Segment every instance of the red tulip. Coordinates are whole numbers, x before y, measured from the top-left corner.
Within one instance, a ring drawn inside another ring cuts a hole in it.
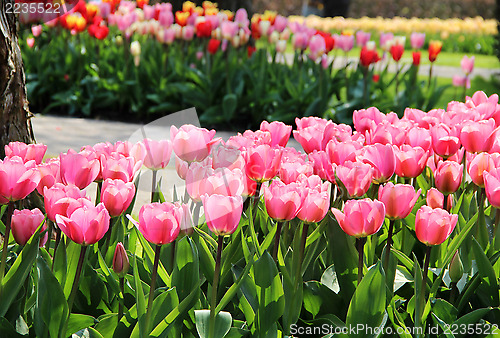
[[[272,147],[268,145],[260,145],[247,148],[244,153],[244,157],[246,162],[246,173],[249,178],[258,182],[263,182],[271,179],[277,175],[281,161],[282,151],[280,148]]]
[[[198,22],[195,27],[196,27],[196,31],[197,37],[202,38],[210,38],[212,34],[212,25],[210,21],[209,20],[205,20],[205,21]]]
[[[136,190],[135,185],[131,182],[125,182],[119,179],[106,179],[102,185],[101,196],[101,200],[111,216],[113,217],[121,215],[128,208],[132,201],[135,195]]]
[[[214,38],[210,39],[208,45],[207,49],[210,54],[215,54],[219,48],[221,41],[217,39],[212,39]]]
[[[419,66],[421,59],[421,52],[419,51],[417,51],[412,53],[413,65],[415,66]]]
[[[110,216],[103,203],[100,203],[95,207],[92,202],[86,199],[80,199],[76,202],[69,205],[67,212],[67,216],[56,214],[56,221],[58,226],[64,234],[74,242],[83,245],[90,245],[99,241],[109,229]]]
[[[404,45],[398,43],[391,45],[390,50],[389,50],[394,61],[399,62],[404,52]]]
[[[230,235],[236,230],[241,218],[243,206],[243,201],[241,196],[227,196],[215,194],[213,195],[203,195],[201,198],[203,203],[207,225],[211,232],[217,235]]]
[[[360,57],[360,61],[361,65],[365,67],[369,67],[372,63],[377,63],[380,59],[380,58],[375,48],[368,48],[367,46],[363,46],[361,50]]]
[[[366,198],[359,200],[349,200],[344,204],[344,213],[335,208],[331,209],[338,223],[345,233],[356,238],[366,237],[379,231],[384,221],[385,215],[385,207],[383,203],[377,200],[373,200]]]
[[[457,163],[453,161],[441,161],[438,165],[434,173],[435,180],[435,184],[437,189],[444,194],[448,194],[456,192],[460,186],[462,179],[462,175],[463,165]]]
[[[430,41],[429,44],[428,52],[429,54],[429,60],[431,63],[435,61],[438,55],[441,51],[442,47],[442,42],[440,41]]]
[[[182,214],[178,206],[168,202],[162,203],[155,202],[155,203],[146,204],[142,206],[139,212],[139,223],[129,217],[128,218],[136,225],[143,236],[150,242],[157,245],[163,245],[173,242],[177,237],[179,233]]]
[[[6,157],[18,156],[22,158],[24,162],[31,161],[29,160],[34,160],[37,165],[41,163],[46,151],[47,146],[43,144],[26,144],[22,142],[11,142],[5,146],[5,153]]]
[[[14,201],[23,199],[37,187],[41,178],[39,171],[36,168],[35,160],[27,161],[25,164],[21,157],[15,156],[0,161],[0,196],[4,198],[4,200]]]
[[[27,209],[19,210],[14,210],[11,221],[12,233],[15,240],[18,244],[24,246],[33,235],[44,220],[44,216],[42,212],[37,208],[32,210]],[[43,246],[47,240],[47,235],[46,233],[40,241],[39,245]],[[42,231],[47,228],[46,223],[43,224]]]
[[[294,183],[286,184],[279,180],[273,180],[269,187],[263,185],[264,198],[267,212],[270,217],[277,220],[291,220],[295,218],[301,206],[302,202],[300,191],[300,187],[298,183]]]
[[[420,188],[416,193],[412,185],[398,184],[394,185],[391,181],[385,185],[379,187],[378,198],[384,205],[386,210],[386,217],[392,220],[406,218],[413,208],[421,192]]]
[[[432,209],[431,207],[424,205],[416,212],[415,227],[415,232],[418,239],[423,243],[429,246],[432,245],[438,245],[444,242],[449,236],[454,229],[458,219],[458,215],[454,214],[450,214],[446,211],[440,208]]]

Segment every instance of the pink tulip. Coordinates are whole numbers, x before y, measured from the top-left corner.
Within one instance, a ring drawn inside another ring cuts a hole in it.
[[[309,44],[309,58],[314,61],[316,61],[321,55],[325,53],[326,49],[326,44],[324,38],[320,35],[315,35],[310,39]]]
[[[215,169],[222,168],[226,168],[231,170],[236,169],[245,170],[245,161],[242,154],[240,150],[234,147],[221,144],[215,148],[213,148],[211,153],[212,157],[212,167]]]
[[[110,216],[103,203],[100,203],[95,207],[92,202],[86,199],[79,199],[77,203],[70,204],[67,211],[67,216],[56,214],[56,221],[58,226],[64,234],[74,242],[83,245],[90,245],[99,241],[109,229]]]
[[[282,150],[280,148],[272,147],[268,145],[260,145],[258,146],[250,147],[244,152],[244,156],[246,163],[246,173],[249,178],[258,182],[261,182],[269,180],[276,176],[278,172],[282,154]]]
[[[193,38],[195,33],[195,29],[194,26],[190,25],[189,25],[182,27],[182,38],[186,41],[191,41]]]
[[[119,179],[109,179],[109,178],[104,181],[102,185],[101,196],[101,200],[108,211],[111,217],[118,216],[125,212],[131,203],[135,195],[136,190],[135,185],[131,182],[125,182]]]
[[[357,31],[356,34],[356,42],[357,46],[362,47],[366,45],[370,39],[371,35],[371,33],[362,31]]]
[[[296,148],[286,147],[288,148],[283,148],[282,151],[281,163],[290,162],[300,162],[304,164],[306,163],[308,159],[308,155],[295,149]]]
[[[353,136],[352,129],[349,125],[341,124],[337,124],[327,120],[324,130],[322,143],[321,148],[326,148],[327,144],[332,141],[341,142],[356,141]]]
[[[353,35],[336,35],[335,38],[335,45],[336,47],[341,49],[346,53],[350,51],[353,48],[354,44],[354,39],[355,39]]]
[[[149,139],[144,139],[142,142],[146,150],[146,155],[144,158],[144,165],[148,168],[152,170],[159,170],[165,168],[169,163],[172,151],[172,144],[170,140],[162,140],[158,141]]]
[[[496,208],[500,208],[500,169],[495,168],[487,172],[486,170],[483,174],[486,195],[489,202],[492,206]]]
[[[155,203],[146,204],[142,206],[139,212],[139,222],[134,221],[131,217],[128,217],[137,227],[146,240],[157,245],[163,245],[173,242],[177,237],[180,231],[181,216],[181,212],[178,206],[168,202],[162,203],[155,202]]]
[[[440,208],[432,209],[431,207],[424,205],[416,212],[415,227],[415,232],[418,239],[423,243],[429,246],[432,245],[438,245],[444,242],[454,230],[459,216],[455,214],[450,214],[446,211]]]
[[[194,162],[188,167],[186,175],[186,189],[189,195],[193,200],[197,202],[201,201],[201,196],[204,192],[204,186],[203,186],[205,179],[214,173],[214,170],[211,165],[203,162]]]
[[[469,89],[471,85],[470,78],[466,76],[456,75],[458,74],[452,76],[452,85],[455,87],[464,87],[464,86],[468,89]]]
[[[475,58],[474,56],[470,57],[470,58],[465,55],[464,55],[461,61],[461,67],[464,73],[468,75],[469,74],[473,71]]]
[[[327,143],[326,150],[327,156],[330,162],[335,164],[340,165],[347,161],[356,161],[356,152],[362,148],[362,146],[360,143],[353,141],[337,142],[333,140]]]
[[[186,179],[186,177],[189,165],[188,163],[180,159],[176,156],[175,157],[175,165],[176,171],[179,177],[184,180]]]
[[[495,124],[495,120],[491,118],[491,119],[475,122],[477,121],[469,121],[465,122],[461,130],[460,135],[460,140],[462,144],[467,151],[472,153],[479,152],[488,152],[491,148],[496,137],[498,130]]]
[[[313,167],[311,163],[307,163],[303,164],[300,162],[283,162],[280,167],[279,172],[279,176],[282,181],[286,184],[288,184],[296,181],[299,175],[309,176],[313,175]]]
[[[334,165],[332,165],[328,159],[328,154],[324,151],[314,151],[308,154],[310,163],[312,163],[313,169],[313,174],[319,176],[322,180],[326,180],[331,182],[335,182],[334,171]]]
[[[387,181],[391,178],[395,171],[396,161],[394,151],[392,145],[388,144],[384,145],[380,144],[375,144],[363,147],[361,154],[357,158],[364,163],[370,164],[374,169],[373,174],[373,178],[374,182],[378,183],[382,183]]]
[[[392,220],[397,219],[402,219],[407,217],[413,208],[421,192],[420,188],[416,193],[412,185],[398,184],[394,185],[391,181],[385,185],[379,187],[378,198],[384,205],[386,210],[386,217]]]
[[[227,40],[230,40],[238,34],[239,28],[238,24],[237,22],[227,21],[223,21],[220,26],[221,30],[222,37]]]
[[[18,156],[22,158],[24,162],[31,161],[29,160],[34,160],[36,164],[40,164],[46,152],[47,146],[43,144],[26,144],[22,142],[11,142],[5,146],[5,153],[6,157]]]
[[[463,165],[457,163],[453,161],[441,161],[438,165],[434,173],[435,180],[435,184],[437,189],[444,194],[450,194],[456,192],[460,186],[462,179],[462,175]]]
[[[32,210],[27,209],[19,210],[14,210],[11,221],[12,233],[15,240],[19,245],[24,246],[33,235],[44,220],[44,216],[42,212],[37,208]],[[39,246],[43,246],[47,240],[47,234],[42,238],[40,240]],[[45,222],[42,227],[42,231],[47,228]]]
[[[188,204],[179,204],[179,210],[181,214],[180,229],[180,231],[184,233],[190,235],[193,231],[193,226],[194,226],[190,208]]]
[[[431,149],[432,145],[432,138],[429,130],[427,129],[416,127],[412,127],[406,134],[406,138],[405,143],[413,147],[420,147],[427,151]]]
[[[436,189],[432,188],[427,191],[426,202],[428,206],[434,209],[439,208],[443,209],[444,197],[444,195]],[[447,199],[447,210],[449,211],[451,208],[453,204],[453,196],[454,195],[450,194]]]
[[[263,188],[265,203],[268,214],[271,218],[282,221],[285,220],[291,220],[295,218],[301,206],[302,202],[300,192],[300,186],[296,183],[286,184],[279,180],[273,180],[269,187],[263,185]]]
[[[230,235],[236,230],[240,221],[243,207],[243,201],[241,196],[227,196],[215,194],[210,196],[204,195],[201,197],[204,208],[207,225],[211,232],[217,235]]]
[[[274,29],[280,33],[286,28],[288,23],[288,19],[286,17],[279,15],[277,15],[274,22]]]
[[[455,129],[450,128],[449,126],[443,123],[439,123],[441,124],[436,125],[431,128],[432,146],[435,153],[440,156],[445,158],[449,157],[453,155],[457,152],[460,147],[459,132]]]
[[[344,213],[335,208],[331,209],[338,223],[345,233],[356,238],[366,237],[379,231],[384,221],[385,215],[385,207],[383,203],[377,200],[373,200],[366,198],[359,200],[349,200],[344,204]]]
[[[271,133],[271,146],[277,146],[286,147],[287,144],[290,137],[290,134],[292,130],[291,126],[286,125],[282,122],[275,121],[270,123],[266,121],[262,121],[260,126],[260,130],[267,131]]]
[[[404,142],[406,135],[406,131],[399,126],[394,125],[387,121],[383,121],[372,129],[367,131],[365,135],[366,137],[366,144],[374,144],[378,143],[383,144],[391,144],[399,146]]]
[[[31,28],[32,33],[34,37],[38,37],[42,32],[42,25],[33,25]]]
[[[24,199],[29,194],[38,186],[41,178],[40,174],[36,167],[35,161],[31,160],[24,163],[21,157],[15,156],[0,161],[0,196],[6,200],[13,201]]]
[[[234,19],[234,22],[239,23],[237,24],[241,27],[247,27],[250,23],[246,9],[242,8],[239,8],[236,12]]]
[[[423,33],[413,32],[410,36],[410,43],[412,48],[415,49],[421,49],[423,46],[425,42],[425,33]]]
[[[35,39],[32,37],[28,37],[26,40],[27,45],[30,49],[34,47],[35,43]]]
[[[467,170],[471,179],[476,185],[480,187],[484,187],[484,181],[483,172],[485,171],[489,172],[495,168],[495,164],[490,154],[486,153],[480,153],[475,155],[472,161],[468,162]]]
[[[394,147],[394,150],[396,161],[395,173],[400,177],[407,178],[415,178],[421,174],[425,168],[429,155],[429,153],[420,147],[412,147],[409,145],[403,145],[400,147]]]
[[[60,154],[60,173],[62,182],[66,184],[73,184],[81,189],[85,188],[97,178],[100,173],[100,163],[98,159],[92,159],[80,153],[70,152],[66,154]]]
[[[337,166],[335,170],[335,174],[345,187],[346,188],[350,198],[360,197],[364,195],[368,190],[370,186],[372,181],[372,177],[373,169],[371,165],[357,162],[352,162],[348,161],[341,165]]]
[[[353,121],[355,129],[360,133],[365,134],[366,131],[371,129],[375,127],[379,124],[386,119],[386,115],[382,113],[375,107],[371,107],[366,109],[357,110],[353,112]]]
[[[207,129],[196,127],[192,125],[183,125],[178,129],[174,126],[171,127],[171,137],[174,153],[181,159],[187,162],[198,162],[204,160],[209,155],[211,147],[219,141],[219,139],[212,139],[215,135],[215,130],[208,131]]]
[[[43,196],[43,192],[45,187],[50,188],[56,183],[61,183],[60,170],[60,163],[58,158],[52,158],[47,162],[41,164],[37,166],[37,170],[39,171],[41,179],[36,189],[37,189],[38,193]]]
[[[297,214],[297,217],[301,220],[306,223],[312,223],[321,221],[326,215],[328,211],[330,203],[330,183],[325,181],[325,185],[321,184],[316,186],[315,188],[304,186],[303,183],[301,185],[302,205],[300,209]],[[311,178],[315,179],[315,176],[311,176]],[[318,179],[320,178],[316,176]]]
[[[136,162],[133,157],[125,157],[117,153],[113,153],[113,155],[107,157],[102,154],[100,159],[102,176],[103,180],[110,179],[118,179],[124,182],[130,182],[134,180],[134,176],[140,169],[142,165],[142,161]]]
[[[295,50],[304,50],[307,48],[309,39],[306,33],[302,32],[296,32],[292,37],[292,43]]]
[[[118,242],[116,246],[113,258],[112,265],[113,271],[121,277],[126,275],[129,269],[130,265],[128,256],[124,247],[122,243]]]
[[[44,198],[44,205],[47,216],[51,221],[55,222],[55,218],[56,214],[66,215],[66,213],[69,203],[68,201],[62,202],[58,202],[65,198],[70,198],[74,199],[85,198],[90,199],[85,195],[85,191],[80,190],[79,188],[74,185],[65,185],[61,183],[56,183],[50,188],[44,188],[43,194]]]
[[[238,196],[243,194],[244,190],[244,175],[240,169],[231,170],[227,168],[219,168],[209,172],[210,174],[201,181],[199,187],[199,192],[200,196],[205,194],[209,195],[217,194],[227,196]]]

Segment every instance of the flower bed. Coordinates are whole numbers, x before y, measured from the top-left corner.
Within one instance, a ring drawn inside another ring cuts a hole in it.
[[[187,5],[183,11],[173,13],[169,4],[151,6],[142,4],[142,10],[133,3],[124,1],[117,6],[105,1],[99,4],[78,2],[72,12],[45,24],[32,26],[23,49],[29,99],[33,111],[100,117],[130,121],[150,121],[164,115],[195,106],[204,125],[236,129],[257,128],[261,120],[280,120],[291,125],[295,117],[322,115],[335,118],[337,122],[350,122],[353,110],[372,105],[402,114],[406,106],[428,110],[435,107],[443,90],[429,81],[419,80],[416,76],[424,46],[430,47],[429,60],[435,61],[442,44],[430,41],[422,33],[414,32],[406,38],[388,33],[379,38],[363,31],[334,34],[314,29],[270,12],[249,19],[246,12],[241,9],[234,14],[207,4],[204,8]],[[347,54],[356,44],[360,49],[360,66],[348,59]],[[400,60],[404,53],[408,54],[412,51],[413,63],[407,64]],[[386,64],[396,65],[398,74],[387,72]]]
[[[293,128],[280,122],[262,122],[260,129],[231,137],[226,143],[214,137],[216,132],[187,125],[171,128],[169,140],[95,144],[42,162],[46,146],[11,143],[5,148],[6,156],[0,163],[0,195],[5,222],[1,229],[14,237],[4,241],[0,271],[0,314],[3,318],[2,332],[57,336],[88,332],[92,336],[167,336],[180,333],[199,337],[301,335],[307,332],[359,334],[378,332],[436,336],[444,332],[497,333],[499,318],[498,270],[499,172],[498,168],[500,108],[497,97],[478,92],[464,102],[450,102],[446,110],[422,111],[408,108],[400,120],[395,113],[384,115],[375,107],[354,112],[354,128],[315,117],[298,118],[293,135],[306,153],[286,147]],[[170,203],[158,188],[151,189],[151,202],[141,206],[138,215],[130,215],[135,198],[138,173],[142,166],[153,172],[152,187],[157,187],[156,173],[168,165],[173,151],[177,173],[186,183],[185,193],[177,189]],[[45,211],[22,209],[23,199],[29,195],[43,199]],[[99,186],[95,201],[83,189],[92,184]]]

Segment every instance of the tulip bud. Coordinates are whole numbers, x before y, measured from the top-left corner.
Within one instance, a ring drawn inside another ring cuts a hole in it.
[[[118,241],[114,254],[113,261],[112,265],[113,271],[119,275],[121,277],[125,276],[127,274],[130,265],[128,256],[122,243]]]
[[[137,41],[133,41],[130,46],[130,50],[131,54],[135,57],[140,56],[141,52],[141,46],[139,42]]]
[[[457,250],[454,255],[450,263],[449,268],[449,274],[450,278],[453,283],[457,283],[462,277],[464,269],[463,268],[463,264],[462,264],[458,250]]]

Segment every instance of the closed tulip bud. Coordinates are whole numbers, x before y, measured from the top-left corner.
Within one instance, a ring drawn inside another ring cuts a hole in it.
[[[168,164],[170,160],[172,151],[172,144],[170,140],[162,140],[158,141],[149,139],[144,139],[142,142],[146,150],[146,154],[144,158],[144,165],[148,168],[153,170],[157,170],[165,168]]]
[[[130,265],[129,263],[129,259],[125,249],[122,243],[118,242],[114,253],[112,267],[114,272],[120,277],[124,277],[127,273],[129,269]]]
[[[344,204],[344,213],[334,207],[331,210],[343,231],[349,235],[357,238],[366,237],[379,231],[384,221],[385,215],[385,207],[383,203],[377,200],[373,200],[367,198],[360,200],[349,200]]]
[[[133,41],[130,46],[130,51],[132,56],[136,57],[141,55],[141,46],[139,42],[137,41]]]
[[[473,71],[475,58],[474,56],[470,57],[470,58],[465,55],[464,56],[461,61],[461,67],[465,74],[469,74]]]
[[[24,246],[33,235],[44,220],[44,216],[42,212],[37,208],[32,210],[27,209],[19,210],[14,210],[11,221],[12,233],[15,240],[18,244]],[[39,246],[43,246],[47,240],[47,234],[40,240]],[[42,229],[43,232],[47,227],[44,222]]]
[[[447,239],[454,229],[458,219],[458,215],[454,214],[450,214],[446,211],[440,208],[434,209],[428,206],[424,205],[416,212],[415,227],[415,232],[418,239],[423,243],[429,246],[432,245],[438,245],[442,243]]]
[[[457,163],[453,161],[444,161],[439,163],[434,173],[435,180],[435,184],[437,189],[444,194],[450,194],[456,192],[460,186],[462,181],[463,165]]]
[[[463,265],[460,258],[459,251],[457,250],[454,255],[450,263],[449,268],[449,274],[450,278],[453,283],[458,283],[458,281],[462,278],[464,270]]]

